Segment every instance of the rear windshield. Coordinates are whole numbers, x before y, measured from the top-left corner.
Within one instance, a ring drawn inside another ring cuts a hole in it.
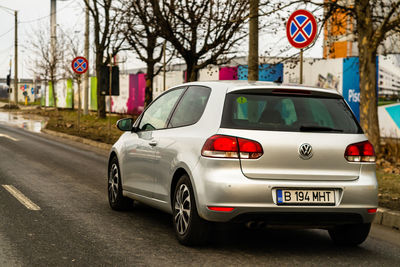
[[[352,113],[341,97],[332,96],[332,97],[309,95],[276,95],[269,93],[246,93],[234,92],[227,95],[225,102],[221,126],[222,128],[249,129],[275,131],[311,132],[364,133]]]

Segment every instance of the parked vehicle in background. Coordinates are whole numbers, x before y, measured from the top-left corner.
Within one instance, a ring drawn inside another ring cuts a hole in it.
[[[262,82],[250,83],[246,81],[189,82],[170,89],[153,101],[135,122],[131,119],[120,120],[117,125],[124,133],[112,148],[109,159],[108,195],[111,208],[121,210],[129,206],[133,199],[172,214],[174,227],[178,241],[186,245],[206,243],[212,222],[237,222],[249,225],[290,226],[327,229],[333,241],[338,244],[358,245],[367,238],[377,207],[377,184],[375,172],[375,152],[343,98],[335,91],[324,89]]]

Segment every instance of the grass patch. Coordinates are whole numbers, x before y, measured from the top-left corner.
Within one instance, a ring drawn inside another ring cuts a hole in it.
[[[382,169],[377,169],[377,176],[379,187],[379,192],[378,196],[379,200],[379,206],[395,210],[400,210],[400,175],[396,174],[385,173]]]
[[[399,103],[400,102],[398,102],[394,100],[389,100],[385,101],[383,100],[379,100],[378,102],[378,106],[382,106],[387,105]]]
[[[91,113],[88,115],[81,115],[80,120],[80,129],[78,132],[77,121],[77,110],[60,110],[57,112],[54,110],[47,110],[37,108],[39,109],[25,110],[22,113],[29,114],[33,114],[49,118],[45,129],[47,129],[81,137],[86,138],[105,143],[112,144],[116,142],[122,133],[116,126],[116,123],[119,119],[133,116],[125,115],[112,114],[111,119],[111,132],[109,135],[108,118],[98,118],[96,113]]]

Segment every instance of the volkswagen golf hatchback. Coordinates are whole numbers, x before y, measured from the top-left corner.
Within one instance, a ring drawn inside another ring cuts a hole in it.
[[[367,238],[377,207],[377,187],[374,150],[345,101],[335,90],[261,82],[222,81],[187,83],[170,89],[153,101],[136,121],[124,119],[117,123],[118,128],[125,132],[115,144],[110,153],[108,168],[108,191],[109,203],[112,209],[121,210],[130,205],[133,199],[172,214],[174,228],[179,242],[186,245],[205,243],[212,222],[236,222],[254,226],[286,226],[327,229],[335,244],[358,245]]]

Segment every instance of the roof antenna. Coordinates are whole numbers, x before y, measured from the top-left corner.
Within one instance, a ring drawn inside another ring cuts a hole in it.
[[[274,82],[275,83],[283,84],[282,83],[282,79],[280,75]]]

